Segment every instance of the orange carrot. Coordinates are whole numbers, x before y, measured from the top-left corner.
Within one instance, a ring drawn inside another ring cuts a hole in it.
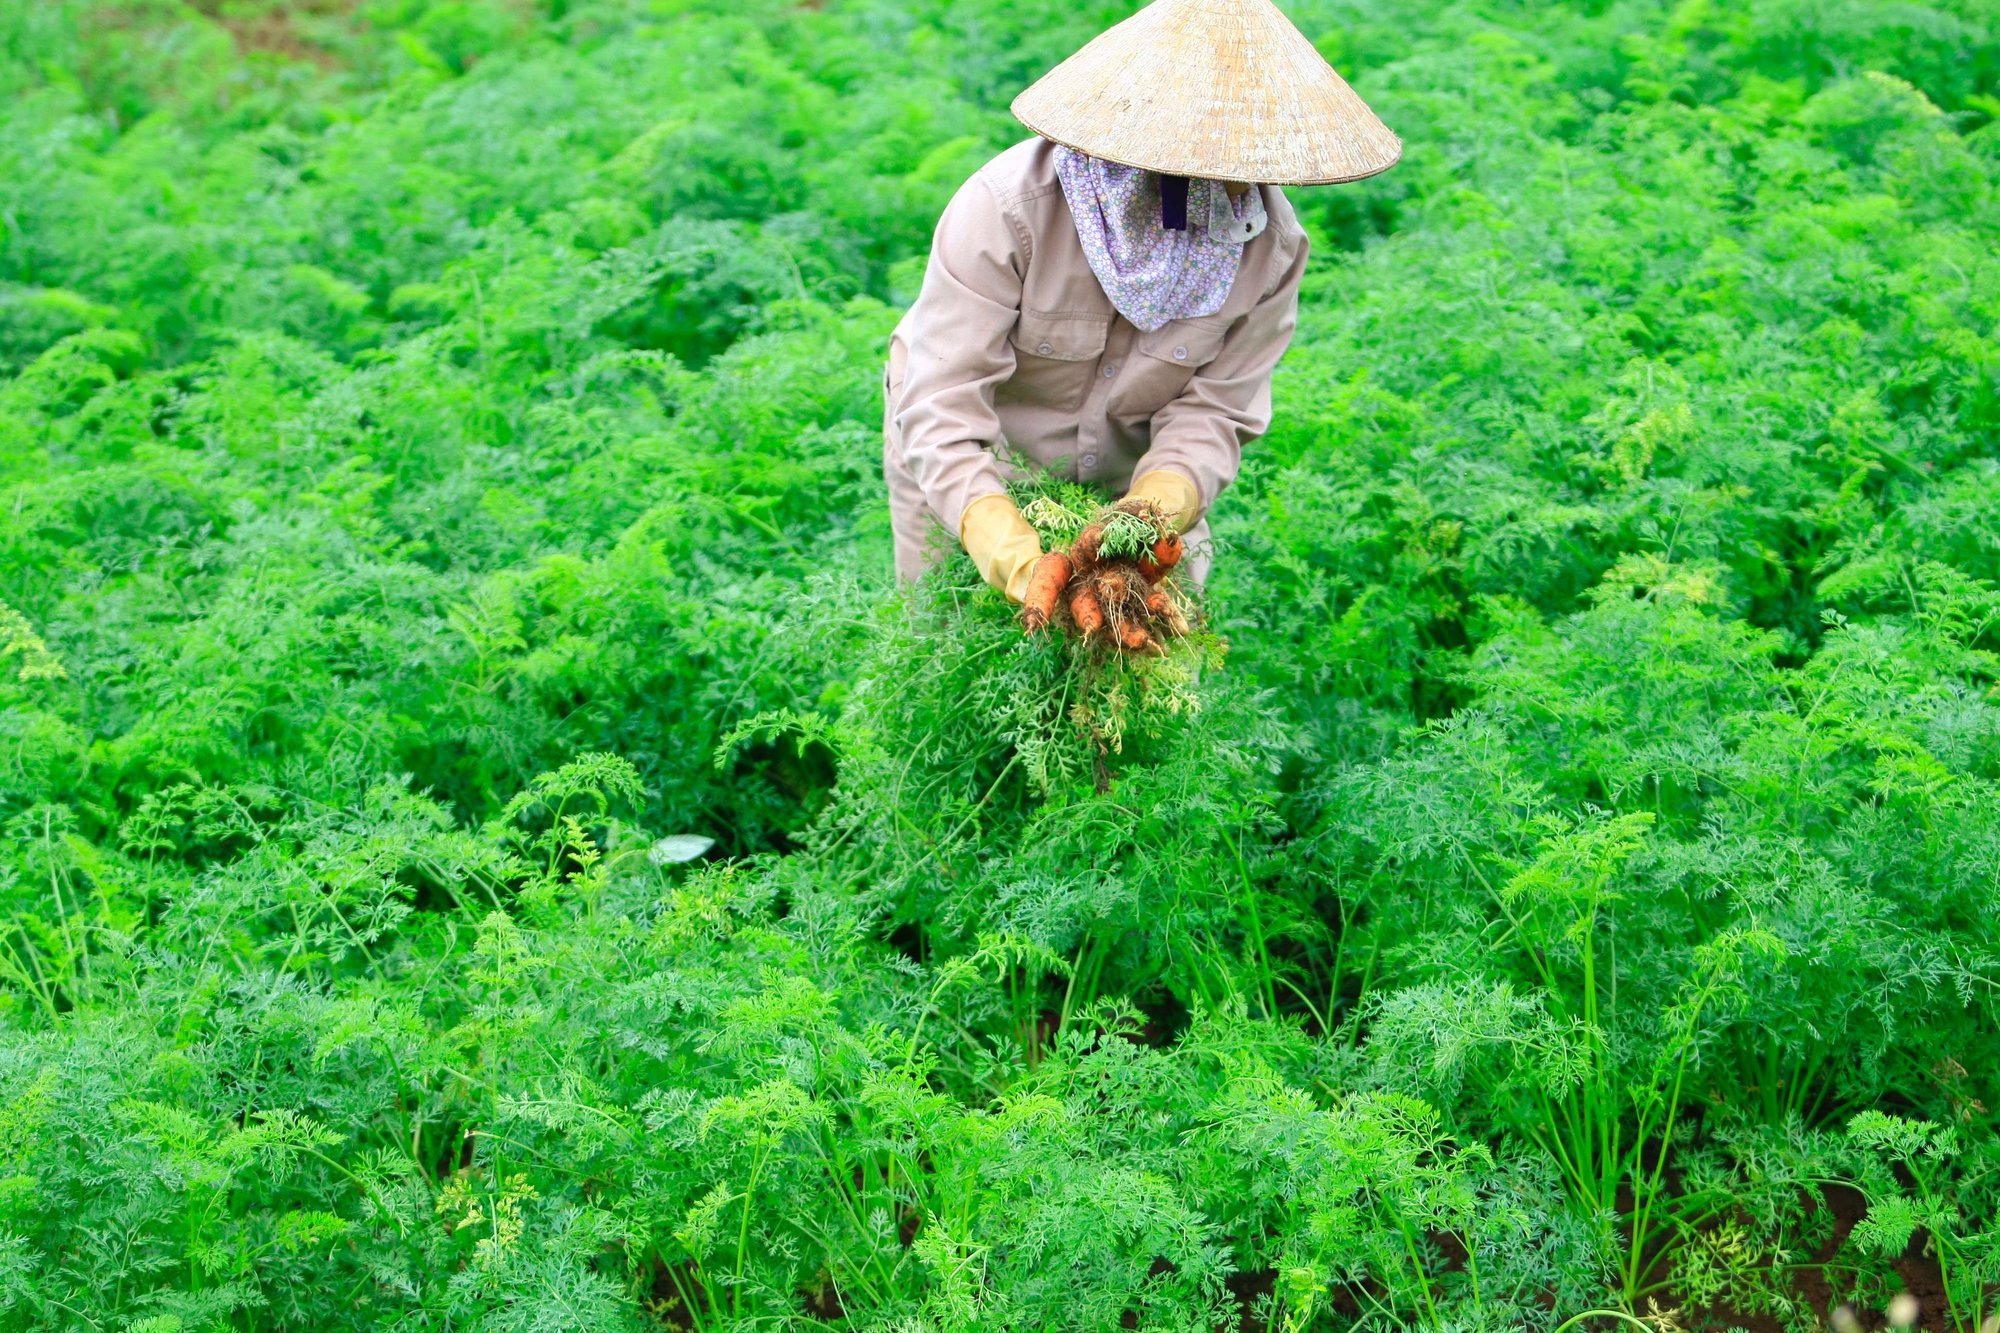
[[[1140,557],[1137,563],[1148,582],[1157,584],[1165,577],[1166,573],[1178,565],[1184,555],[1184,547],[1179,534],[1169,534],[1156,542],[1149,553]]]
[[[1070,553],[1076,572],[1081,572],[1096,564],[1100,557],[1100,549],[1105,526],[1101,521],[1090,524],[1081,531],[1073,543]]]
[[[1071,594],[1070,607],[1072,617],[1080,634],[1086,637],[1104,628],[1105,616],[1101,602],[1095,590],[1088,586],[1082,586]]]
[[[1128,566],[1124,561],[1106,563],[1091,575],[1101,600],[1110,608],[1115,608],[1127,601],[1132,592],[1132,582]]]
[[[1143,626],[1133,621],[1126,621],[1119,627],[1119,637],[1122,645],[1128,653],[1144,651],[1151,643],[1150,637]]]
[[[1058,551],[1051,551],[1040,557],[1033,570],[1021,612],[1021,620],[1026,632],[1033,633],[1046,627],[1053,618],[1057,604],[1072,575],[1072,567],[1068,556]]]
[[[1155,630],[1165,636],[1181,637],[1189,633],[1189,626],[1184,616],[1170,594],[1163,588],[1156,587],[1149,592],[1146,601],[1147,610],[1155,619]]]

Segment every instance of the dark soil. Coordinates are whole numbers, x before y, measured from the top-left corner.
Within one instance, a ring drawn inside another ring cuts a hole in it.
[[[1835,1258],[1865,1211],[1865,1200],[1857,1190],[1832,1186],[1825,1195],[1836,1224],[1826,1244],[1792,1275],[1793,1294],[1805,1298],[1824,1329],[1833,1329],[1833,1308],[1843,1303],[1826,1277],[1825,1266]],[[1892,1266],[1905,1291],[1919,1301],[1919,1317],[1913,1328],[1924,1333],[1955,1333],[1937,1258],[1924,1252],[1925,1238],[1920,1234]],[[1692,1333],[1716,1333],[1728,1329],[1741,1329],[1749,1333],[1784,1333],[1783,1322],[1769,1315],[1747,1313],[1724,1306],[1701,1310],[1672,1299],[1661,1301],[1661,1309],[1679,1309],[1678,1324]],[[1267,1326],[1255,1315],[1259,1301],[1274,1291],[1276,1274],[1269,1270],[1231,1275],[1227,1284],[1241,1311],[1239,1333],[1263,1333]],[[1855,1326],[1867,1331],[1889,1329],[1885,1311],[1854,1308]],[[1349,1293],[1338,1291],[1335,1298],[1335,1307],[1350,1315],[1361,1312]],[[1607,1319],[1599,1327],[1600,1333],[1616,1333],[1619,1327]],[[1452,1257],[1462,1259],[1462,1251]]]
[[[359,7],[359,0],[301,0],[291,5],[251,14],[234,13],[217,0],[195,0],[194,8],[213,19],[228,31],[241,51],[268,53],[288,60],[312,63],[324,69],[336,68],[338,60],[332,52],[307,38],[297,26],[297,16],[348,16]]]
[[[1832,1327],[1832,1311],[1842,1302],[1825,1275],[1824,1266],[1835,1257],[1866,1209],[1865,1198],[1856,1190],[1838,1186],[1827,1189],[1825,1199],[1835,1218],[1834,1231],[1821,1251],[1792,1275],[1792,1289],[1809,1303],[1825,1327]],[[1926,1237],[1920,1233],[1893,1266],[1904,1290],[1919,1302],[1919,1319],[1913,1327],[1926,1333],[1948,1333],[1953,1327],[1941,1270],[1934,1255],[1925,1253]],[[1708,1311],[1683,1310],[1682,1323],[1694,1330],[1739,1327],[1751,1333],[1783,1333],[1783,1323],[1770,1315],[1744,1313],[1725,1306]],[[1853,1312],[1860,1327],[1870,1331],[1889,1327],[1884,1311],[1854,1308]]]

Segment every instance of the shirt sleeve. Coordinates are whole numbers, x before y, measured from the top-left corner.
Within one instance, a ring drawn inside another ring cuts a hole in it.
[[[1006,490],[993,450],[1002,442],[994,388],[1012,377],[1017,366],[1011,336],[1018,322],[1027,257],[1025,239],[983,176],[974,175],[949,203],[937,227],[922,289],[902,325],[906,359],[904,376],[893,412],[906,463],[933,512],[957,536],[965,509],[977,499]]]
[[[1239,473],[1243,446],[1268,431],[1272,412],[1272,377],[1276,365],[1290,344],[1297,325],[1300,287],[1310,248],[1301,234],[1288,264],[1278,259],[1280,275],[1261,300],[1229,330],[1219,355],[1195,375],[1181,395],[1153,416],[1152,445],[1134,469],[1134,476],[1165,468],[1182,474],[1195,484],[1204,514]]]

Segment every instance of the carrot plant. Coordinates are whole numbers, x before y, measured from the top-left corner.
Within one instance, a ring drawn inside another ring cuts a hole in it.
[[[1937,1259],[1953,1329],[1970,1330],[1988,1319],[1994,1308],[1993,1286],[2000,1269],[2000,1236],[1964,1217],[1957,1183],[1946,1184],[1951,1162],[1963,1152],[1957,1133],[1948,1127],[1867,1110],[1855,1116],[1846,1129],[1848,1140],[1877,1159],[1862,1170],[1863,1186],[1869,1196],[1869,1211],[1853,1240],[1859,1246],[1892,1257],[1903,1253],[1920,1230]],[[1908,1185],[1881,1170],[1884,1165],[1899,1168]]]

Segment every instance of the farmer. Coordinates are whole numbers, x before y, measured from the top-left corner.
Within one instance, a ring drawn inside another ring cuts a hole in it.
[[[1366,178],[1395,164],[1402,146],[1269,0],[1158,0],[1047,74],[1013,103],[1014,114],[1039,135],[1002,153],[966,182],[942,214],[921,292],[893,335],[886,378],[885,463],[899,576],[914,580],[960,543],[987,582],[1019,602],[1042,545],[1005,490],[1008,478],[1048,471],[1152,501],[1187,535],[1189,573],[1199,582],[1208,568],[1206,510],[1238,474],[1242,447],[1269,428],[1272,371],[1293,335],[1308,243],[1279,184],[1331,183]]]

